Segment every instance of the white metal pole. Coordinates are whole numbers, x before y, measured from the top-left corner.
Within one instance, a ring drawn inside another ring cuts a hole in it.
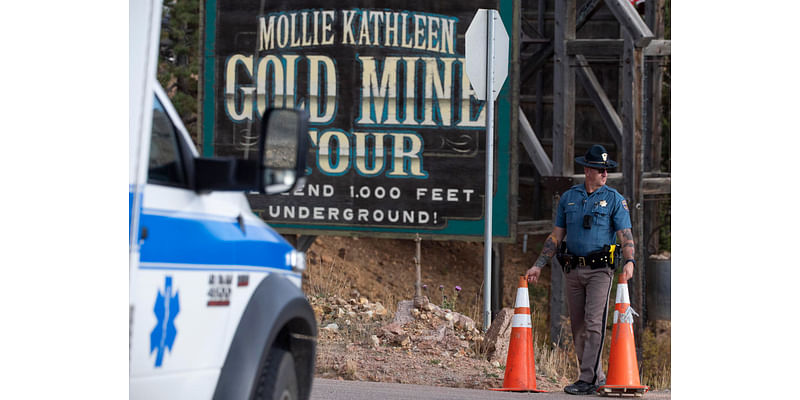
[[[486,156],[485,211],[485,235],[484,258],[484,308],[483,331],[487,331],[491,323],[491,290],[492,286],[491,277],[492,233],[492,225],[493,169],[493,134],[494,102],[493,98],[494,50],[494,10],[489,9],[487,13],[487,21],[486,94],[485,107],[487,107],[486,134]]]

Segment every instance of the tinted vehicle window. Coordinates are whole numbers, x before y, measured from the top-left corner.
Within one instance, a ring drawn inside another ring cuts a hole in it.
[[[154,100],[148,171],[148,183],[164,184],[175,186],[186,186],[185,172],[181,161],[181,157],[177,134],[178,133],[167,114],[163,106],[156,97]]]

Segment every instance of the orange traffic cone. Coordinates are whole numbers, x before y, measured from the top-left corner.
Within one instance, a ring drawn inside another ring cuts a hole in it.
[[[606,384],[598,388],[598,392],[602,395],[615,394],[632,394],[639,397],[648,391],[650,387],[640,384],[635,347],[633,328],[633,316],[638,315],[630,306],[627,282],[620,275],[616,292],[616,301],[608,370]]]
[[[525,276],[520,276],[515,305],[515,311],[512,321],[512,327],[504,379],[503,388],[494,388],[491,390],[508,391],[546,392],[536,389],[535,366],[532,332],[532,327],[527,282]]]

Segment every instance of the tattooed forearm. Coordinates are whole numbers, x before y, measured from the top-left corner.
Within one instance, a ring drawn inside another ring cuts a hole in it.
[[[618,231],[618,235],[620,239],[622,246],[622,250],[624,259],[633,259],[635,254],[635,246],[631,229],[628,228]]]
[[[546,239],[541,252],[533,266],[540,267],[540,268],[546,265],[547,261],[552,258],[555,254],[558,246],[558,240],[551,234]]]
[[[632,232],[630,228],[627,228],[620,231],[619,231],[623,240],[623,244],[627,241],[631,241],[629,242],[633,243],[633,237]]]

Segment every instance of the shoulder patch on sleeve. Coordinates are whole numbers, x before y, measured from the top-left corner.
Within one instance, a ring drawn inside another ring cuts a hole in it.
[[[622,200],[622,205],[624,209],[629,211],[629,209],[627,203],[625,199]]]

